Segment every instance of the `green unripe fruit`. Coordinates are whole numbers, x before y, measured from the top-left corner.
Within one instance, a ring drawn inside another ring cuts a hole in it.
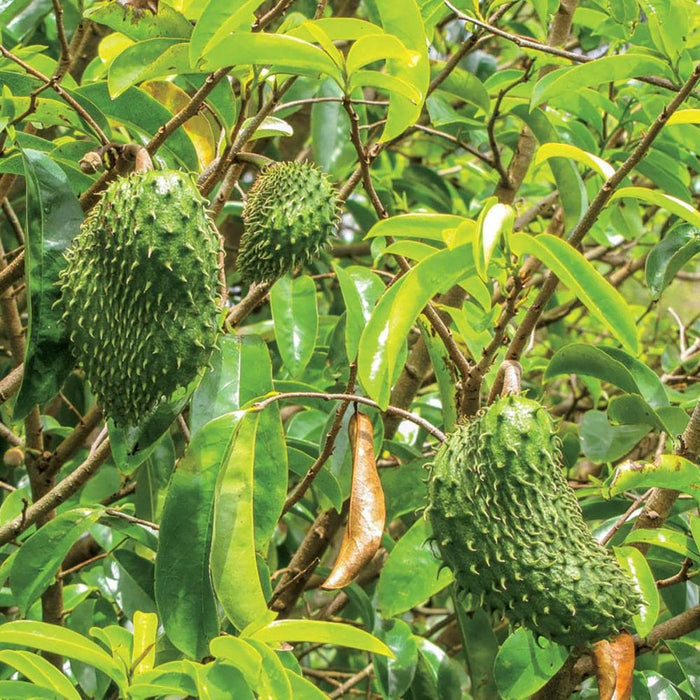
[[[539,403],[516,395],[501,399],[449,436],[436,456],[429,485],[429,517],[443,560],[454,572],[459,588],[477,597],[488,609],[502,612],[510,619],[559,644],[576,646],[607,638],[630,626],[642,599],[611,553],[597,542],[583,520],[580,506],[561,469],[560,452],[551,417]]]
[[[110,184],[66,254],[67,265],[61,274],[62,299],[74,353],[105,413],[121,426],[135,425],[164,398],[169,398],[177,388],[187,385],[208,361],[218,332],[218,276],[219,236],[206,214],[206,204],[191,177],[176,171],[150,171],[121,178]]]
[[[337,203],[335,190],[326,174],[311,163],[281,162],[264,167],[248,193],[243,213],[245,228],[240,244],[236,265],[244,281],[260,283],[273,281],[297,266],[304,265],[317,256],[328,244],[335,232],[337,221]]]

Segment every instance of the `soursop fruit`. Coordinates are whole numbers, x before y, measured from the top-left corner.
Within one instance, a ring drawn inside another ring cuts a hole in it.
[[[518,396],[511,396],[501,399],[450,435],[436,455],[429,484],[429,516],[442,559],[453,571],[460,589],[475,596],[487,609],[504,613],[512,623],[522,624],[538,634],[564,645],[576,646],[607,638],[630,626],[642,599],[611,553],[598,543],[584,522],[581,509],[561,467],[560,451],[551,416],[538,402]]]
[[[121,178],[110,184],[66,253],[67,264],[60,276],[64,314],[75,355],[106,415],[122,426],[135,426],[160,400],[170,397],[177,388],[187,385],[207,363],[219,331],[219,270],[220,237],[206,214],[206,204],[190,175],[175,171],[150,171]]]
[[[326,174],[311,163],[280,162],[264,167],[248,193],[243,213],[245,228],[240,244],[236,265],[245,282],[272,282],[296,266],[305,264],[320,254],[335,233],[338,207],[334,188]]]

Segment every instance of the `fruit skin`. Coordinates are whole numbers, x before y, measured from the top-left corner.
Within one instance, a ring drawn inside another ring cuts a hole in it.
[[[236,265],[244,282],[271,282],[297,266],[304,265],[321,253],[335,233],[338,208],[335,191],[327,175],[312,163],[280,162],[265,166],[248,193],[243,213],[245,228],[240,244]]]
[[[121,178],[110,184],[66,254],[67,264],[60,277],[63,307],[74,353],[105,413],[121,426],[135,425],[161,400],[170,396],[177,388],[187,385],[208,361],[218,333],[219,303],[218,259],[221,239],[206,214],[206,204],[190,175],[175,171],[148,171]]]
[[[632,625],[632,618],[642,600],[612,554],[595,540],[583,519],[580,506],[561,469],[560,452],[551,417],[541,405],[518,395],[501,399],[450,435],[436,455],[429,484],[429,518],[444,562],[453,570],[460,589],[479,598],[487,608],[505,613],[509,620],[563,645],[577,646],[609,637]]]

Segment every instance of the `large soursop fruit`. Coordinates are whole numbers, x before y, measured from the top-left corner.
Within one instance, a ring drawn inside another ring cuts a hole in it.
[[[187,385],[208,361],[218,332],[218,274],[219,236],[206,214],[206,204],[190,176],[176,171],[151,171],[123,177],[110,185],[66,253],[67,265],[61,275],[62,298],[74,353],[105,413],[121,426],[136,425],[161,399],[169,397],[177,388]]]
[[[335,191],[326,174],[311,163],[279,162],[265,167],[249,190],[243,213],[245,226],[236,263],[244,281],[257,283],[275,280],[293,268],[307,263],[325,248],[334,234],[337,222],[337,203]]]
[[[436,455],[429,485],[429,513],[434,535],[445,563],[451,568],[461,589],[475,596],[489,609],[504,613],[510,620],[563,645],[580,645],[610,637],[632,625],[632,618],[642,599],[611,553],[595,540],[583,519],[580,506],[561,469],[559,448],[551,416],[536,402],[516,395],[501,399],[450,436]]]

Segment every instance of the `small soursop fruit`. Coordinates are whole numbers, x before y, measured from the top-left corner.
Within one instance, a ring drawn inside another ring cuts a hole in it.
[[[218,274],[219,236],[206,214],[206,204],[190,176],[176,171],[150,171],[121,178],[110,184],[65,255],[68,262],[61,275],[62,298],[74,353],[105,413],[121,426],[135,425],[162,399],[168,397],[179,387],[187,385],[208,361],[218,332]]]
[[[518,623],[559,644],[576,646],[610,637],[630,625],[642,599],[611,553],[596,541],[583,520],[580,506],[561,469],[560,452],[551,417],[539,403],[519,396],[509,396],[494,403],[468,424],[461,426],[449,437],[436,455],[429,484],[429,513],[434,535],[444,561],[453,571],[460,588],[478,598],[488,609],[503,612],[512,623]]]
[[[325,173],[311,163],[281,162],[264,167],[248,193],[243,213],[245,226],[236,263],[244,281],[257,283],[275,280],[296,266],[304,265],[317,256],[328,244],[335,232],[337,221],[337,203],[335,190]]]

